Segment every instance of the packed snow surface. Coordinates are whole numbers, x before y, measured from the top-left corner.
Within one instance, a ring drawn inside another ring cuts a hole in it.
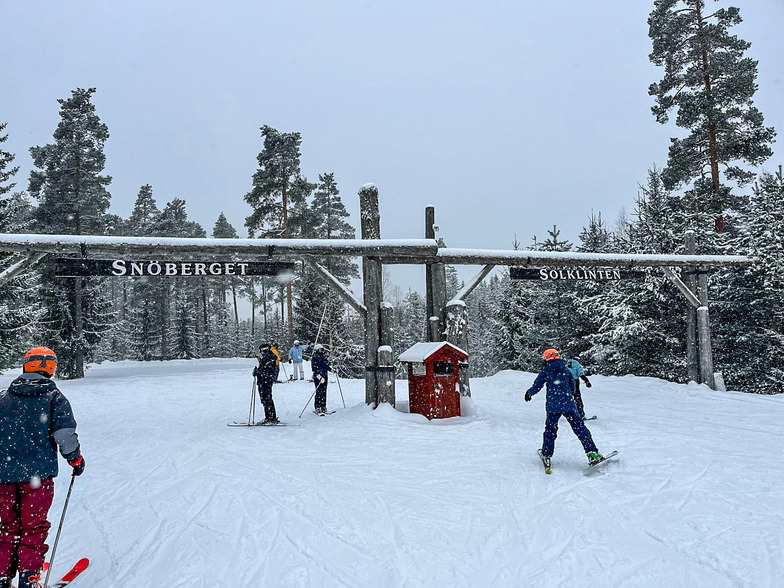
[[[472,587],[779,586],[784,576],[784,479],[783,444],[784,398],[723,392],[640,377],[592,377],[593,388],[582,391],[588,414],[599,416],[588,424],[601,451],[620,450],[618,458],[586,473],[586,457],[564,419],[561,424],[551,475],[545,475],[537,454],[544,422],[544,393],[525,404],[522,396],[535,374],[508,371],[472,381],[473,398],[463,403],[464,416],[438,421],[407,413],[407,383],[397,381],[397,411],[387,404],[374,411],[364,404],[364,381],[340,379],[345,408],[333,374],[327,404],[337,413],[319,418],[308,409],[298,418],[314,389],[307,381],[275,385],[274,395],[279,417],[291,426],[234,428],[226,423],[249,419],[253,359],[147,362],[94,365],[83,380],[58,382],[74,407],[87,468],[75,484],[54,565],[56,575],[84,555],[93,562],[78,587]],[[68,486],[70,470],[63,462],[51,514],[54,535]],[[4,388],[15,375],[8,372],[0,378]]]

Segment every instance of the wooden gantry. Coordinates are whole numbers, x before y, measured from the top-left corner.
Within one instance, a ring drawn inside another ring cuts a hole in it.
[[[215,260],[241,257],[246,261],[279,261],[296,259],[313,268],[332,290],[365,319],[366,403],[375,406],[381,403],[395,404],[392,306],[384,301],[382,271],[384,264],[423,264],[426,269],[427,332],[429,341],[447,341],[468,352],[468,317],[465,306],[467,297],[495,266],[562,267],[570,266],[628,268],[659,267],[688,301],[687,328],[688,378],[715,387],[710,338],[710,324],[707,293],[707,272],[718,267],[751,265],[755,260],[745,256],[695,255],[695,234],[691,232],[686,234],[686,255],[614,254],[447,248],[441,239],[436,241],[435,208],[425,208],[425,238],[404,240],[381,239],[378,189],[371,183],[359,189],[361,239],[228,239],[22,234],[0,234],[0,250],[13,254],[0,274],[0,286],[39,262],[47,255],[60,255],[83,258],[128,256],[162,261],[183,256],[208,256]],[[315,260],[322,256],[362,257],[363,296],[361,301]],[[447,300],[445,268],[446,264],[482,266],[479,272],[451,300]],[[461,370],[463,395],[470,395],[469,372],[466,364]]]

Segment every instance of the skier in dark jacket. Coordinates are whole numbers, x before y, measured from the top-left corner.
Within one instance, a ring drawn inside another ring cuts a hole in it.
[[[315,387],[316,388],[315,395],[314,406],[316,414],[325,416],[327,408],[327,394],[328,372],[330,368],[328,360],[326,356],[324,347],[320,344],[316,344],[313,349],[313,354],[311,358],[311,364]]]
[[[18,569],[20,575],[19,588],[32,588],[37,585],[48,547],[45,542],[50,526],[47,516],[52,503],[54,490],[53,478],[58,475],[57,448],[73,469],[73,476],[81,475],[85,467],[76,430],[76,422],[69,402],[51,379],[56,368],[57,360],[55,353],[47,347],[34,347],[25,354],[23,362],[23,374],[12,382],[7,390],[0,392],[0,500],[0,588],[8,588]]]
[[[259,364],[253,371],[253,375],[256,377],[259,394],[265,413],[265,418],[261,424],[275,424],[279,423],[276,413],[274,402],[272,396],[273,390],[273,384],[276,380],[277,368],[277,357],[272,351],[269,344],[261,344],[259,347],[259,353],[257,357]]]
[[[559,353],[556,349],[550,348],[543,353],[544,365],[534,383],[525,394],[526,403],[546,385],[546,410],[547,414],[541,453],[546,468],[550,468],[550,459],[553,454],[560,416],[565,416],[573,431],[581,442],[591,465],[603,459],[597,448],[588,429],[584,423],[573,397],[574,381]]]

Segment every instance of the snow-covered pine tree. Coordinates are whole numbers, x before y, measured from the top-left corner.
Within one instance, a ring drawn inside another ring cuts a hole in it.
[[[583,355],[596,372],[617,375],[631,374],[653,376],[678,381],[685,380],[685,331],[684,300],[658,269],[646,269],[644,278],[603,285],[599,290],[579,301],[580,314],[591,319],[595,326],[594,332],[584,336],[587,348]],[[616,244],[619,251],[650,254],[675,253],[681,245],[673,232],[672,209],[673,198],[663,185],[660,169],[649,169],[647,185],[641,187],[637,200],[634,220],[625,230],[625,239]]]
[[[321,277],[306,266],[297,282],[295,321],[298,338],[314,341],[322,315],[323,322],[320,342],[330,349],[332,361],[336,368],[355,361],[356,353],[354,345],[360,342],[350,339],[347,318],[350,311],[344,301],[335,295]],[[341,198],[333,173],[319,174],[319,183],[314,186],[313,198],[307,210],[297,216],[308,221],[300,226],[302,237],[322,239],[354,239],[356,231],[348,222],[349,215]],[[359,277],[358,264],[349,258],[328,256],[314,259],[345,286],[349,286],[351,279]]]
[[[54,142],[43,146],[32,147],[30,151],[36,169],[30,173],[29,193],[40,201],[35,213],[35,227],[38,232],[54,234],[103,234],[110,196],[106,188],[112,179],[102,173],[105,163],[104,145],[109,136],[108,128],[97,115],[91,98],[95,88],[73,90],[70,98],[59,100],[61,120],[53,134]],[[41,301],[47,312],[43,324],[47,332],[47,342],[58,354],[58,373],[65,378],[83,378],[85,365],[90,359],[103,334],[113,322],[103,290],[103,280],[96,278],[54,278],[53,263],[41,263]]]
[[[753,179],[754,172],[744,168],[742,164],[759,165],[772,156],[771,144],[775,135],[773,127],[765,127],[762,113],[753,105],[753,97],[757,89],[757,62],[744,54],[751,44],[730,33],[730,29],[742,21],[738,7],[721,8],[706,15],[705,0],[656,0],[648,20],[652,49],[650,59],[653,64],[664,68],[664,75],[658,83],[650,84],[649,93],[657,100],[652,110],[658,122],[667,124],[671,110],[677,110],[676,125],[689,131],[685,137],[671,139],[667,165],[661,174],[665,187],[671,190],[695,181],[694,188],[683,208],[684,212],[694,216],[689,227],[703,234],[723,231],[725,211],[736,207],[737,199],[720,176],[720,169],[724,169],[725,179],[743,186]]]
[[[483,281],[472,292],[467,299],[469,347],[470,355],[469,361],[471,377],[481,377],[491,375],[499,368],[498,354],[494,344],[494,324],[498,319],[498,310],[493,306],[494,298],[490,283]],[[424,322],[424,307],[422,311]]]
[[[246,219],[245,224],[252,239],[256,235],[267,238],[289,238],[297,236],[291,233],[291,220],[296,224],[296,218],[290,218],[292,209],[302,205],[302,201],[310,194],[303,188],[300,170],[300,155],[301,136],[299,132],[282,133],[265,124],[261,129],[261,133],[264,138],[264,147],[257,157],[259,167],[253,176],[251,191],[246,194],[244,200],[252,207],[252,213]],[[285,285],[288,322],[288,336],[289,342],[294,339],[292,318],[293,306],[291,283]]]
[[[781,165],[776,173],[763,172],[754,186],[749,205],[738,223],[745,228],[733,243],[738,251],[756,257],[757,263],[746,268],[733,268],[718,273],[713,281],[717,299],[712,305],[716,319],[714,329],[714,350],[716,365],[721,367],[726,383],[730,388],[756,393],[771,394],[784,392],[784,315],[784,175]]]
[[[158,302],[163,289],[162,278],[146,277],[138,277],[131,280],[122,282],[127,300],[125,311],[129,349],[129,358],[142,361],[162,360],[161,344],[162,332],[159,315],[160,311]],[[124,233],[129,236],[153,236],[161,212],[153,195],[152,185],[144,184],[139,191],[131,215],[124,224]]]
[[[525,312],[533,323],[529,327],[536,325],[530,332],[525,343],[526,355],[537,356],[534,365],[527,364],[525,369],[538,369],[541,358],[541,353],[545,348],[554,346],[567,353],[578,337],[576,328],[574,301],[583,285],[560,280],[552,281],[529,281],[519,286],[512,286],[520,289],[519,295],[528,299],[529,305]],[[560,231],[556,226],[547,231],[547,238],[539,243],[534,236],[534,243],[531,248],[539,251],[558,252],[565,252],[573,250],[573,244],[569,241],[560,238]]]
[[[195,322],[203,301],[199,285],[188,278],[179,278],[167,279],[161,278],[156,283],[156,292],[160,295],[158,299],[161,334],[161,354],[163,359],[200,357],[199,340],[195,335]],[[205,238],[207,233],[199,223],[188,220],[185,201],[175,197],[163,209],[152,229],[155,236]],[[185,334],[193,329],[194,336],[190,337]],[[187,313],[182,309],[188,309]]]
[[[40,308],[36,299],[31,294],[35,287],[36,278],[33,274],[25,273],[0,288],[0,371],[18,363],[25,350],[32,342],[36,324],[40,314]],[[11,193],[16,184],[12,180],[18,170],[18,166],[11,167],[16,156],[0,148],[0,233],[14,232],[19,229],[26,210],[29,206],[21,193]],[[7,140],[7,134],[2,134],[8,123],[0,123],[0,146]],[[0,264],[7,260],[10,255],[0,253]]]
[[[232,276],[227,279],[225,277],[200,279],[200,286],[203,290],[202,297],[207,309],[204,324],[202,355],[212,357],[234,357],[248,354],[249,350],[245,341],[239,335],[238,293],[242,290],[243,283],[253,279],[252,277],[242,277]],[[238,233],[221,211],[212,230],[212,237],[229,239],[238,238]],[[227,291],[231,293],[231,301],[227,297]]]

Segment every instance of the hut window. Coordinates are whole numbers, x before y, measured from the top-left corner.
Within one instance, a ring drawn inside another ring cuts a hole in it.
[[[449,361],[433,361],[434,375],[439,376],[449,376],[454,375],[454,366],[453,362]]]

